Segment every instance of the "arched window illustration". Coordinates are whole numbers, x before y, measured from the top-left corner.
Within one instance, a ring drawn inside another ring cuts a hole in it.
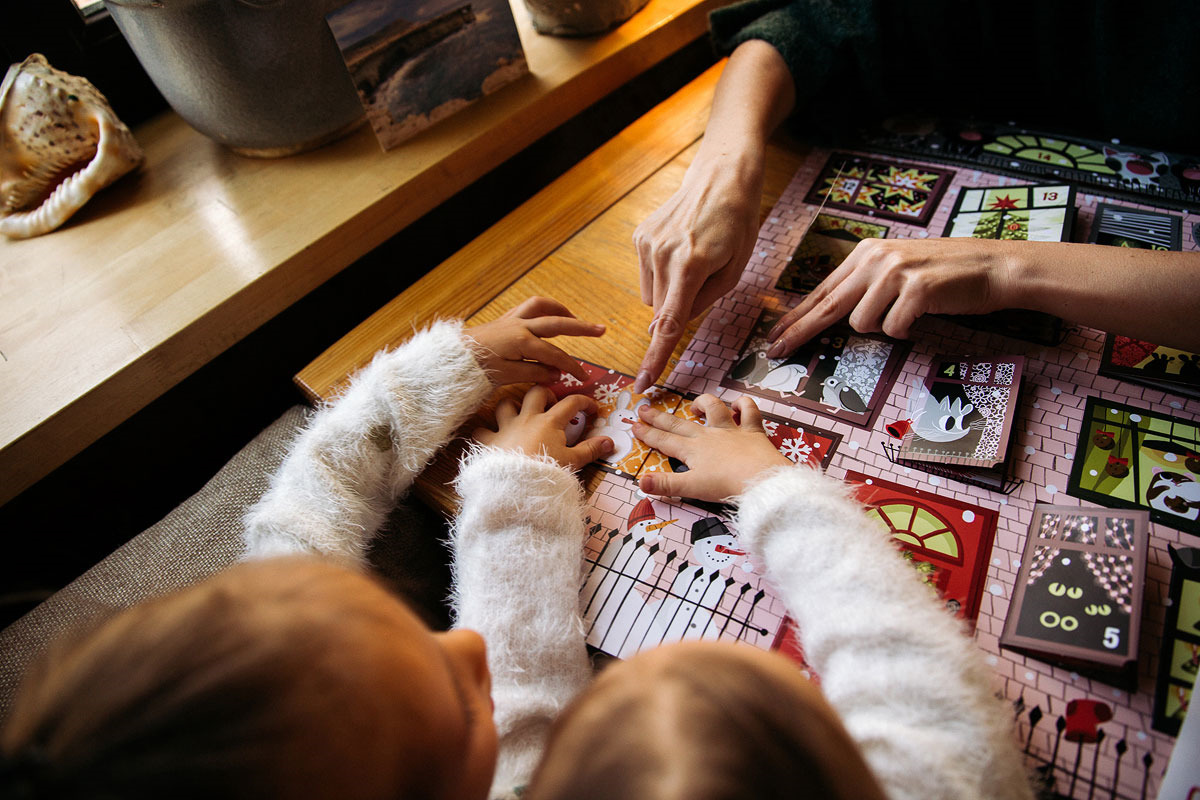
[[[937,559],[961,565],[963,548],[958,535],[943,517],[931,509],[915,502],[885,502],[870,510],[867,515],[877,515],[896,538],[915,554],[919,553]]]

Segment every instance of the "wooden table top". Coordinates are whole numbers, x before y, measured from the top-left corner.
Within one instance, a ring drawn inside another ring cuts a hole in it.
[[[532,295],[558,298],[580,317],[605,323],[609,330],[602,339],[564,338],[553,341],[575,356],[633,375],[650,341],[646,330],[653,312],[641,303],[632,233],[637,225],[677,189],[702,135],[723,61],[704,73],[522,205],[346,335],[296,376],[297,385],[313,400],[330,400],[342,384],[378,350],[404,342],[416,328],[437,317],[465,318],[469,324],[491,321]],[[801,145],[781,137],[770,145],[761,214],[764,219],[803,158]],[[447,486],[455,465],[454,447],[427,469],[415,490],[422,499],[445,511],[455,506]],[[698,319],[675,351],[681,354]]]
[[[295,301],[496,166],[621,85],[705,33],[708,13],[720,0],[654,0],[623,25],[602,36],[575,40],[535,34],[522,0],[511,2],[531,73],[391,151],[382,152],[368,126],[317,151],[279,160],[254,160],[233,155],[168,112],[134,130],[148,157],[142,169],[101,193],[60,230],[36,239],[0,241],[0,503],[6,502]]]

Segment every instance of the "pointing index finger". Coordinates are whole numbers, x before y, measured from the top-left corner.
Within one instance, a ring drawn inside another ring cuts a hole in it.
[[[583,336],[594,337],[601,336],[605,331],[605,326],[599,323],[595,323],[567,316],[542,316],[528,321],[527,328],[531,333],[540,338],[551,338],[562,335],[569,336]]]

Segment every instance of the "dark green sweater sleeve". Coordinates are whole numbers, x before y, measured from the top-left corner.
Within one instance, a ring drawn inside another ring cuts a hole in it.
[[[1188,0],[1140,0],[1135,14],[1123,0],[1099,0],[1085,4],[1016,0],[999,3],[983,0],[746,0],[711,12],[709,30],[718,53],[727,54],[748,39],[766,40],[783,56],[795,83],[797,105],[792,124],[834,135],[901,114],[1005,122],[1096,139],[1118,138],[1133,145],[1196,154],[1200,147],[1200,16]]]
[[[795,82],[797,109],[805,108],[823,91],[839,72],[861,73],[865,69],[869,73],[874,71],[874,65],[860,63],[863,59],[872,60],[877,49],[872,45],[876,38],[874,1],[848,0],[835,4],[826,0],[747,0],[711,12],[709,19],[712,41],[718,53],[726,56],[746,40],[762,40],[773,46],[782,56]]]

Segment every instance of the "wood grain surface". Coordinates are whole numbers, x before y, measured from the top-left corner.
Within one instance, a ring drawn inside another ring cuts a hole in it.
[[[623,25],[600,37],[569,39],[536,35],[522,0],[511,3],[532,73],[384,154],[366,125],[342,140],[309,153],[274,161],[239,157],[185,125],[174,113],[163,114],[134,131],[148,157],[142,169],[99,194],[61,230],[31,240],[0,240],[0,503],[7,501],[333,275],[544,134],[706,32],[706,14],[719,0],[654,0]]]
[[[698,147],[721,63],[696,79],[484,233],[343,338],[297,375],[296,381],[314,400],[331,400],[350,374],[366,363],[378,349],[399,344],[411,336],[414,329],[436,317],[460,317],[469,324],[491,321],[533,295],[558,298],[580,317],[606,324],[609,331],[600,339],[562,337],[553,341],[572,355],[633,375],[648,345],[651,309],[641,303],[636,253],[631,238],[636,226],[675,192]],[[442,452],[420,477],[414,491],[419,498],[445,513],[452,513],[458,502],[450,486],[463,445],[459,439]],[[803,159],[802,145],[781,136],[769,145],[760,219],[764,219]],[[491,403],[464,426],[463,433],[492,422]],[[679,356],[702,317],[694,321],[674,354]],[[511,387],[499,391],[497,396],[519,397],[520,389]],[[585,470],[584,481],[595,478]]]
[[[724,62],[712,67],[509,214],[346,335],[297,375],[296,382],[311,399],[328,399],[350,374],[368,362],[374,352],[408,339],[415,328],[437,317],[469,318],[490,303],[511,284],[539,264],[556,260],[562,247],[629,194],[699,140],[706,123],[713,89]],[[614,233],[611,241],[596,247],[596,258],[624,259],[623,267],[636,267],[636,261],[627,261],[632,249],[628,234]],[[601,267],[605,281],[616,274],[607,260]],[[571,290],[563,285],[545,293],[557,296]],[[688,161],[684,161],[674,167],[676,183]]]

